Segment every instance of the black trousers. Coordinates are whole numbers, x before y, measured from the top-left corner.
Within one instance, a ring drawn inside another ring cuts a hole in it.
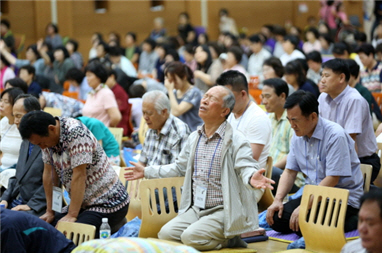
[[[379,173],[381,165],[380,159],[377,153],[375,153],[370,156],[363,157],[359,158],[361,164],[365,164],[372,165],[373,168],[372,173],[371,179],[371,183],[372,185],[374,180],[375,180]]]
[[[274,230],[286,234],[294,232],[289,227],[290,219],[293,211],[299,206],[301,201],[301,197],[290,201],[284,204],[283,214],[281,218],[278,217],[278,212],[275,212],[273,217],[274,223],[271,227]],[[347,208],[344,227],[344,231],[347,232],[357,229],[358,215],[359,209],[354,208],[348,204]],[[296,232],[296,235],[302,236],[301,231]]]
[[[77,223],[81,223],[93,225],[96,227],[95,238],[99,238],[99,229],[102,223],[102,218],[108,218],[108,225],[109,223],[111,229],[113,229],[113,225],[114,226],[118,224],[124,219],[126,215],[128,210],[129,204],[124,207],[116,212],[112,213],[103,213],[92,211],[86,211],[82,209],[80,211],[76,221]],[[56,226],[57,222],[62,218],[68,214],[66,213],[59,213],[55,212],[55,218],[51,225]],[[113,232],[110,233],[113,234]]]

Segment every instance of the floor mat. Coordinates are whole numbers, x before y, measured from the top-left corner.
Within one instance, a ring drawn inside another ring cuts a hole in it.
[[[289,234],[283,234],[279,232],[277,232],[273,230],[270,230],[266,232],[266,235],[270,237],[268,238],[272,240],[282,241],[280,242],[290,243],[299,239],[300,238],[297,234],[293,233]],[[358,230],[355,230],[345,233],[346,239],[349,240],[356,239],[359,237],[359,233]]]

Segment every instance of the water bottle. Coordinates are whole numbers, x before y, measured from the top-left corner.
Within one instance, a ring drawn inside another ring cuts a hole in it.
[[[111,229],[108,223],[108,218],[102,218],[102,223],[100,227],[100,239],[106,239],[110,238],[111,234]]]

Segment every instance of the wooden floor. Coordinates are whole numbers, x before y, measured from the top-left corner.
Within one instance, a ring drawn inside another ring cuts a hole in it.
[[[253,243],[249,243],[247,248],[251,248],[257,250],[258,253],[272,253],[286,250],[289,243],[286,243],[273,240],[269,240],[265,241]]]

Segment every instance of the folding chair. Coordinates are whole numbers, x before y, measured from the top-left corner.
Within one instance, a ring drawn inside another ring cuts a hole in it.
[[[67,222],[59,221],[58,224],[57,229],[67,237],[65,238],[72,240],[77,247],[81,243],[94,239],[95,237],[96,226],[80,223],[72,222]]]

